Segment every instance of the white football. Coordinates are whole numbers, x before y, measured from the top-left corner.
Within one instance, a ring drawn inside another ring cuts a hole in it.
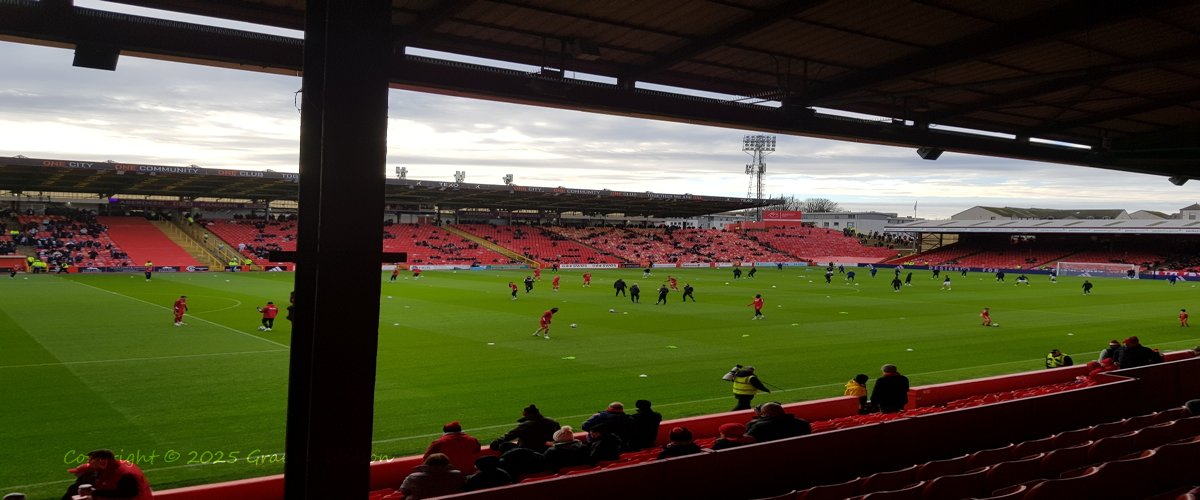
[[[573,328],[577,328],[577,324],[573,323],[569,325],[571,326],[569,327]]]
[[[615,309],[610,309],[609,311],[610,313],[614,313],[616,312]]]
[[[995,327],[999,327],[1000,325],[997,323],[995,323],[991,326]]]

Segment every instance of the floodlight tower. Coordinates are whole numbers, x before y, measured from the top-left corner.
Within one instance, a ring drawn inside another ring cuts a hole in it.
[[[395,169],[396,175],[398,179],[406,179],[406,177],[408,170],[406,167],[400,166],[396,166]]]
[[[776,149],[776,136],[758,135],[746,135],[743,140],[743,151],[752,156],[752,162],[746,165],[746,173],[751,176],[747,197],[756,197],[760,199],[763,197],[763,182],[766,168],[765,157]]]
[[[456,171],[454,175],[455,182],[460,184],[464,182],[465,181],[466,173],[465,171]]]

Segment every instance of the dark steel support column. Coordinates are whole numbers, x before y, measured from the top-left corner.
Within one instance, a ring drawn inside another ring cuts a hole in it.
[[[300,159],[299,225],[296,280],[296,297],[290,363],[285,476],[285,496],[289,499],[365,498],[368,493],[378,332],[383,195],[386,148],[390,0],[309,0],[306,4],[306,17]]]

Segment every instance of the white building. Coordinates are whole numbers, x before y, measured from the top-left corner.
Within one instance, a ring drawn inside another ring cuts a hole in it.
[[[902,218],[895,213],[885,213],[873,212],[807,212],[803,214],[802,221],[806,224],[812,224],[817,227],[841,230],[847,228],[853,228],[856,232],[866,234],[874,232],[883,233],[885,226],[901,224],[925,220],[906,216]]]

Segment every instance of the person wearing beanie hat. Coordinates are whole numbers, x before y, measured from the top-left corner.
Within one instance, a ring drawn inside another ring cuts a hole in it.
[[[499,457],[487,455],[479,457],[475,460],[474,465],[478,472],[468,477],[464,486],[464,491],[471,491],[507,485],[513,483],[513,477],[506,471],[499,468],[500,461]]]
[[[496,451],[501,443],[515,440],[518,447],[527,448],[539,453],[544,452],[553,438],[553,434],[560,429],[559,423],[555,420],[544,417],[536,406],[532,404],[523,409],[523,417],[517,420],[518,424],[515,428],[491,443],[491,448]]]
[[[756,442],[753,437],[745,436],[746,428],[743,424],[737,423],[726,423],[718,427],[719,437],[713,444],[711,449],[716,451]]]
[[[627,440],[631,423],[631,417],[624,412],[624,405],[620,402],[613,402],[608,405],[606,409],[595,414],[588,418],[581,426],[582,430],[589,432],[598,426],[603,425],[607,428],[609,432],[616,435],[623,442]]]
[[[871,396],[870,401],[873,405],[877,405],[882,413],[894,413],[902,411],[908,402],[908,393],[910,386],[908,378],[899,373],[897,367],[892,364],[886,364],[881,367],[882,376],[877,378]]]
[[[553,434],[554,445],[544,452],[544,463],[547,471],[556,472],[562,468],[588,464],[590,463],[588,447],[583,443],[575,439],[573,428],[569,426],[562,426],[560,430]]]
[[[627,451],[634,451],[653,447],[657,439],[659,427],[663,418],[660,413],[653,411],[651,402],[647,400],[638,400],[635,404],[637,410],[630,418],[630,424],[625,443]]]
[[[590,430],[588,435],[589,449],[589,456],[591,463],[595,464],[601,462],[618,460],[624,447],[621,437],[613,432],[615,428],[605,423],[593,426]]]
[[[694,442],[692,433],[686,427],[675,427],[670,430],[669,436],[670,442],[663,447],[657,458],[662,459],[670,458],[700,453],[702,452],[699,446]]]
[[[1130,336],[1124,340],[1124,348],[1117,360],[1117,364],[1120,369],[1124,369],[1144,366],[1162,361],[1161,356],[1149,348],[1140,344],[1140,339],[1136,336]]]
[[[475,473],[474,461],[481,448],[479,440],[463,432],[461,425],[458,421],[452,421],[443,426],[444,434],[428,446],[423,457],[428,458],[431,454],[440,453],[447,456],[453,468],[457,469],[465,475],[469,475]]]

